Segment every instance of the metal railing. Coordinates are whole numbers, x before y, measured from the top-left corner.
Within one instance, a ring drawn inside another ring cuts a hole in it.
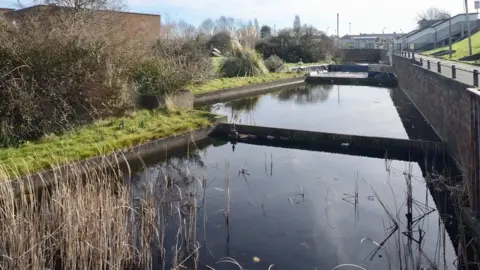
[[[470,85],[477,87],[479,86],[479,69],[472,69],[472,70],[461,68],[456,65],[449,65],[442,63],[442,59],[438,59],[438,61],[433,61],[429,59],[425,59],[420,56],[417,56],[415,53],[406,51],[400,51],[394,54],[398,56],[404,57],[412,60],[413,63],[417,65],[433,71],[437,72],[446,76],[464,83]]]

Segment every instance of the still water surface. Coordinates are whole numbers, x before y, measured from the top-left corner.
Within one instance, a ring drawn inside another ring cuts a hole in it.
[[[260,96],[213,105],[211,110],[216,113],[228,115],[230,121],[241,124],[258,125],[274,127],[348,134],[408,139],[408,137],[397,109],[400,106],[407,106],[412,104],[404,104],[406,99],[395,98],[399,95],[404,96],[398,88],[393,89],[367,86],[330,85],[304,86]]]
[[[197,239],[201,246],[200,262],[216,269],[239,269],[233,264],[217,264],[219,259],[226,256],[234,258],[246,269],[267,269],[273,264],[275,269],[331,269],[342,264],[355,264],[368,269],[400,269],[400,262],[405,269],[405,258],[399,259],[397,254],[400,249],[403,254],[408,254],[406,246],[411,242],[411,251],[415,260],[421,257],[420,265],[428,268],[427,258],[435,263],[439,269],[452,268],[456,253],[447,235],[444,246],[442,241],[443,227],[430,192],[426,187],[422,171],[418,163],[284,148],[243,144],[237,144],[233,152],[231,143],[212,139],[183,155],[169,157],[168,161],[155,161],[133,177],[134,192],[138,193],[147,186],[162,185],[164,175],[175,174],[193,184],[199,201],[203,201],[198,210]],[[397,89],[356,86],[308,86],[211,106],[211,110],[229,116],[229,120],[237,123],[341,133],[403,138],[434,135],[419,123],[423,121]],[[413,229],[413,239],[418,240],[419,229],[426,233],[421,243],[422,256],[418,244],[402,233],[407,231],[407,183],[411,183],[413,219],[419,218]],[[371,253],[376,247],[371,240],[381,243],[391,231],[392,221],[381,203],[382,202],[400,227],[380,251],[370,258]],[[230,188],[231,219],[227,226],[224,214],[228,199],[227,192]],[[209,184],[204,193],[197,181],[205,178]],[[253,257],[258,257],[260,261],[254,262]],[[227,187],[226,178],[231,182]]]
[[[206,227],[201,221],[197,227],[198,240],[202,247],[201,262],[219,269],[239,269],[231,264],[215,264],[219,259],[226,256],[232,257],[248,269],[267,269],[273,263],[277,269],[331,269],[340,264],[351,263],[370,269],[399,269],[395,237],[387,241],[388,255],[383,248],[371,261],[369,255],[375,249],[374,244],[367,240],[362,243],[364,237],[379,243],[386,237],[392,224],[374,191],[394,216],[398,214],[395,220],[400,223],[399,233],[407,231],[406,207],[407,179],[411,175],[412,194],[414,199],[413,215],[414,219],[436,207],[424,182],[421,169],[417,163],[398,161],[386,162],[382,159],[243,144],[237,144],[235,152],[229,143],[216,146],[209,144],[204,148],[190,153],[190,159],[183,157],[171,157],[169,162],[152,165],[135,177],[134,186],[139,189],[146,183],[150,185],[157,181],[161,182],[163,178],[157,176],[181,170],[194,183],[194,179],[206,177],[210,185],[206,190],[206,206],[202,205],[198,211],[200,220],[205,209],[207,217]],[[443,252],[448,266],[452,269],[455,253],[448,236],[445,251],[442,247],[442,227],[436,210],[417,223],[414,229],[426,231],[421,245],[426,256],[440,265],[439,269],[444,269]],[[228,175],[230,182],[231,204],[231,226],[227,226],[224,216],[227,200],[227,187],[224,181]],[[408,236],[396,233],[401,245],[408,244]],[[352,203],[358,182],[358,202],[357,207]],[[412,244],[414,259],[418,254],[418,245]],[[254,255],[261,259],[260,264],[252,261]],[[199,186],[199,200],[203,199],[203,192]],[[422,265],[429,266],[423,257]],[[418,232],[413,236],[418,239]]]

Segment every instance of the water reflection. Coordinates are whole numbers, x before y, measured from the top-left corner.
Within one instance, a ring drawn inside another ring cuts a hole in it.
[[[408,136],[402,123],[402,117],[392,101],[391,91],[403,91],[399,89],[393,89],[378,87],[342,85],[308,85],[259,96],[232,102],[214,104],[212,108],[213,112],[229,116],[229,121],[240,124],[258,125],[274,127],[337,133],[384,137],[401,138],[406,139]]]
[[[309,85],[290,89],[279,92],[276,96],[279,100],[284,101],[292,101],[296,104],[305,104],[322,103],[328,100],[330,94],[332,89],[333,89],[333,85],[315,85],[317,86]]]
[[[239,269],[234,264],[218,263],[225,256],[233,257],[246,269],[268,269],[272,263],[279,269],[332,269],[338,265],[346,263],[356,264],[368,269],[398,269],[401,258],[397,258],[397,251],[401,250],[402,255],[409,256],[407,248],[416,256],[418,230],[422,230],[422,262],[428,257],[442,270],[445,263],[451,267],[454,256],[454,250],[450,242],[445,242],[437,237],[443,226],[436,211],[432,212],[432,198],[425,186],[422,168],[415,163],[282,148],[240,144],[233,153],[229,144],[218,144],[216,148],[212,144],[195,155],[195,159],[176,157],[169,161],[150,166],[146,171],[162,171],[163,175],[151,173],[152,178],[141,178],[140,182],[163,182],[167,168],[175,175],[180,174],[188,185],[182,195],[193,199],[198,210],[196,241],[201,244],[200,265],[212,266],[216,269]],[[381,250],[368,239],[383,244]],[[445,260],[436,257],[440,252],[446,256]],[[386,239],[391,232],[395,232],[391,238]]]

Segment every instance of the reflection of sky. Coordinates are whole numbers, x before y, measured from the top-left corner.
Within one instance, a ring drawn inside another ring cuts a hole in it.
[[[249,112],[243,111],[235,113],[228,106],[220,105],[216,113],[228,115],[230,119],[237,123],[261,125],[275,127],[307,130],[349,134],[401,138],[408,138],[396,109],[390,96],[389,89],[383,88],[363,86],[333,86],[333,89],[323,89],[319,87],[315,87],[308,93],[301,91],[297,94],[279,92],[261,96],[255,108]],[[235,118],[231,116],[240,114]]]
[[[207,148],[203,156],[206,171],[192,164],[188,166],[190,175],[202,178],[203,172],[211,185],[207,188],[206,201],[207,225],[204,238],[202,223],[198,227],[199,243],[208,248],[217,259],[212,258],[209,252],[205,252],[201,260],[211,265],[223,256],[230,256],[236,259],[247,269],[267,269],[273,263],[280,269],[331,269],[341,263],[353,263],[369,269],[388,269],[385,252],[371,260],[364,260],[375,247],[369,242],[360,243],[362,238],[367,237],[379,243],[386,237],[384,227],[390,225],[384,210],[376,199],[372,201],[367,198],[373,195],[371,186],[391,211],[404,223],[406,210],[404,202],[406,189],[404,172],[410,171],[413,176],[413,198],[434,207],[434,203],[423,182],[419,165],[396,161],[390,163],[391,173],[386,172],[385,160],[381,159],[270,147],[238,144],[234,153],[229,143],[221,146]],[[438,215],[435,211],[421,222],[422,229],[427,232],[423,249],[430,258],[434,257],[438,231]],[[223,213],[227,201],[225,179],[228,175],[230,180],[231,200],[231,223],[229,239]],[[341,199],[355,192],[355,180],[358,179],[359,202],[358,207],[358,222],[355,217],[354,206]],[[451,243],[446,244],[447,261],[451,267],[454,255]],[[395,242],[393,238],[387,242],[392,256],[396,256]],[[252,263],[252,256],[261,257],[261,263],[256,265]],[[217,269],[239,269],[229,265],[218,265]],[[237,173],[243,168],[249,173],[245,178]],[[304,193],[304,200],[298,197],[298,193]],[[199,221],[203,212],[202,207],[199,211]],[[419,213],[414,210],[414,218]],[[393,265],[392,269],[399,269]]]

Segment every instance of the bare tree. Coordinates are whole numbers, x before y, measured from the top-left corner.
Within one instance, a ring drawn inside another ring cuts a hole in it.
[[[214,33],[215,27],[215,23],[211,18],[207,18],[201,23],[198,29],[199,31],[200,32],[206,35],[212,36]]]
[[[256,17],[254,20],[255,31],[258,33],[260,33],[260,26],[258,21]]]
[[[426,10],[417,14],[416,19],[417,21],[426,20],[436,20],[447,19],[450,17],[450,13],[446,10],[441,9],[433,7],[431,7]]]
[[[35,0],[34,3],[38,3],[42,4],[53,5],[63,7],[67,7],[72,8],[75,10],[120,10],[126,7],[124,0]]]
[[[234,19],[235,18],[222,16],[216,20],[215,32],[227,32],[233,35],[235,34],[236,26],[236,20]]]

